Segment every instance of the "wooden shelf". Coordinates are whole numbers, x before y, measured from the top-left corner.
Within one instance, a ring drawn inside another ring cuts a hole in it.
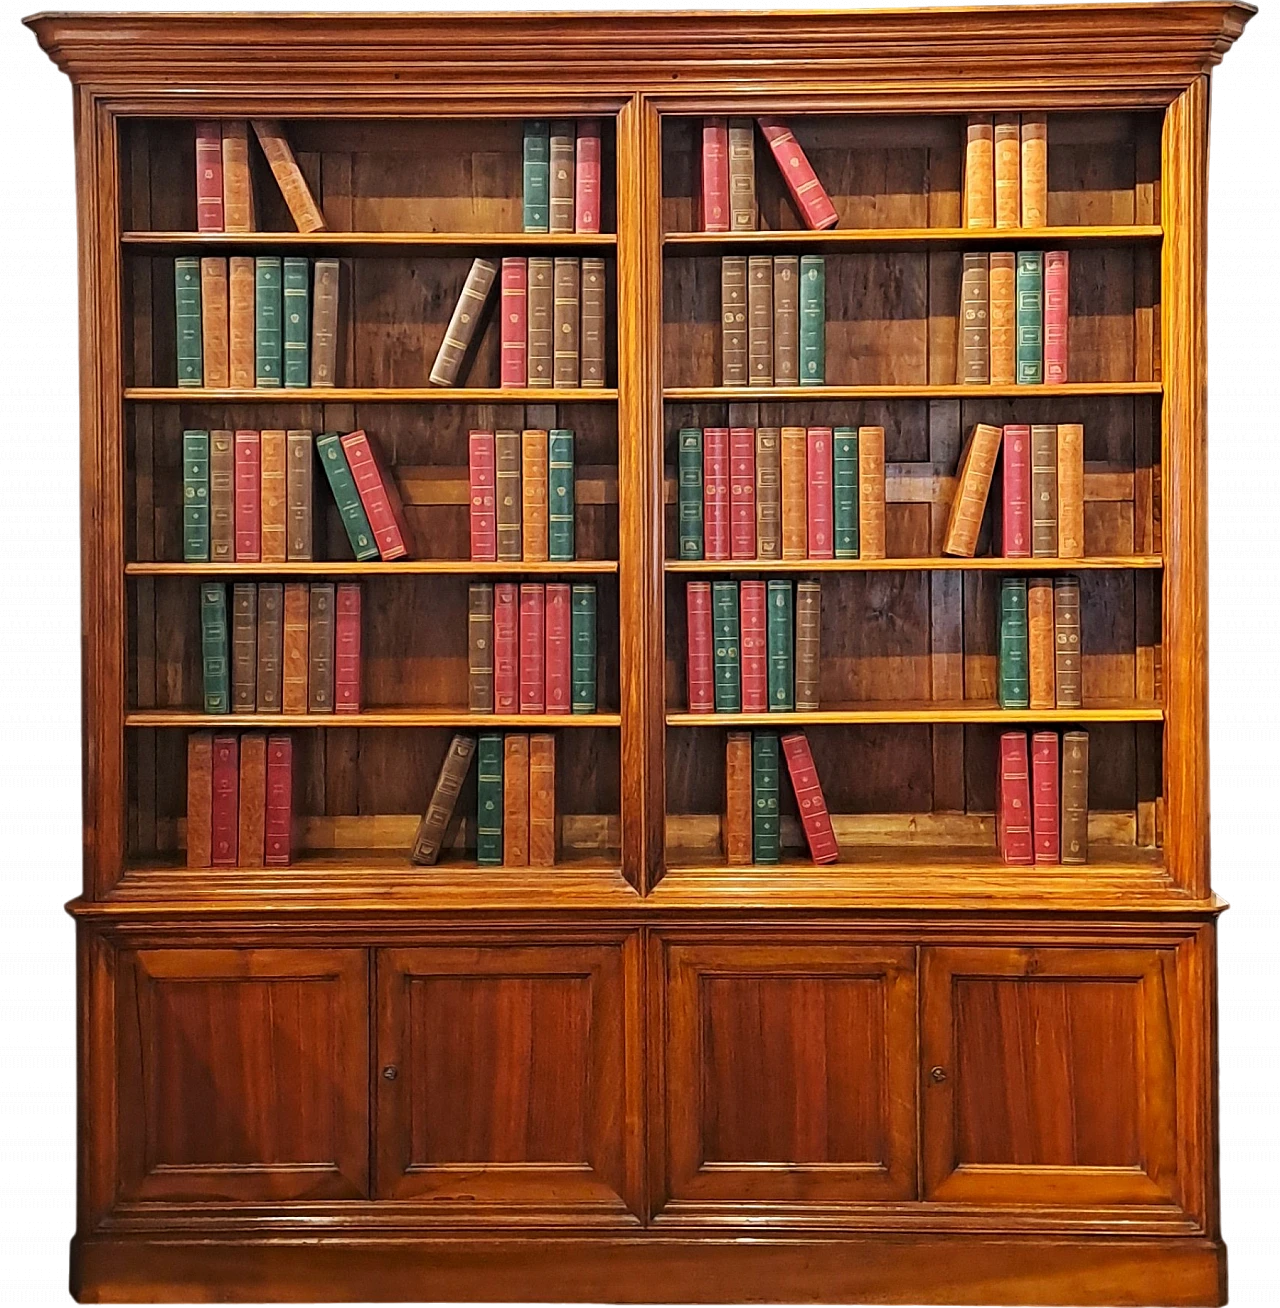
[[[1097,703],[1078,709],[1006,709],[991,701],[936,701],[903,703],[890,702],[826,708],[807,712],[713,713],[667,712],[666,722],[669,727],[767,727],[874,724],[996,723],[1009,725],[1096,722],[1162,721],[1162,705],[1129,701]]]
[[[271,404],[326,403],[402,403],[489,404],[505,403],[536,404],[615,402],[618,395],[616,388],[471,388],[449,387],[405,388],[353,388],[349,387],[307,388],[262,388],[218,389],[199,387],[125,387],[125,401],[152,403],[248,403]]]
[[[710,573],[820,573],[922,571],[980,571],[1030,573],[1062,571],[1069,572],[1099,570],[1162,569],[1164,561],[1161,555],[1120,555],[1078,559],[981,557],[963,558],[946,556],[887,559],[816,560],[812,559],[710,561],[670,559],[664,561],[664,571],[671,573],[705,574]]]
[[[481,731],[488,728],[618,727],[622,716],[614,711],[586,714],[477,714],[461,708],[387,708],[366,710],[358,714],[342,713],[275,714],[257,713],[213,715],[186,709],[154,709],[129,711],[124,719],[127,727],[279,730],[301,728],[345,728],[400,727],[459,728]]]
[[[134,231],[121,234],[121,245],[138,252],[181,250],[236,250],[278,248],[312,250],[333,250],[353,254],[394,254],[411,249],[439,255],[469,254],[479,250],[600,249],[616,248],[617,238],[615,233],[580,233],[348,232],[330,231],[313,233],[285,232],[216,233],[175,231]]]
[[[1056,247],[1092,244],[1120,244],[1161,241],[1164,232],[1160,225],[1105,225],[1097,226],[1063,226],[1026,229],[924,228],[878,228],[816,231],[802,230],[763,230],[738,233],[668,232],[663,235],[664,252],[670,255],[713,253],[720,249],[786,248],[836,252],[861,248],[875,249],[948,246],[985,248],[1014,246]]]
[[[663,389],[663,397],[667,401],[735,403],[792,400],[817,401],[840,400],[1025,397],[1030,398],[1045,397],[1159,395],[1163,384],[1158,381],[1071,383],[1048,385],[988,385],[966,384],[840,386],[836,385],[781,387],[672,387]]]
[[[370,561],[339,560],[335,561],[245,562],[218,563],[198,562],[135,562],[124,565],[128,576],[322,576],[501,575],[600,575],[617,573],[619,564],[614,560],[576,560],[564,562],[441,560]]]

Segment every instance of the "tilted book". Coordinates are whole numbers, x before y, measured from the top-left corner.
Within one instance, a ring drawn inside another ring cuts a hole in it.
[[[338,433],[330,432],[316,436],[316,452],[323,469],[356,560],[365,561],[379,559],[379,551]]]
[[[255,118],[251,120],[254,131],[291,215],[300,233],[309,233],[326,230],[325,220],[297,163],[280,120]]]
[[[817,864],[833,863],[838,860],[839,850],[807,737],[803,731],[795,731],[782,736],[781,742],[803,830],[813,861]]]
[[[361,429],[341,436],[341,445],[382,560],[389,561],[410,556],[413,544],[394,478],[389,465],[381,455],[375,440]]]
[[[451,740],[435,782],[423,816],[418,825],[409,857],[415,865],[434,866],[447,843],[457,819],[457,802],[476,750],[476,737],[457,733]]]
[[[943,553],[959,557],[974,557],[1003,433],[1001,427],[979,422],[970,431],[960,459],[944,538]]]
[[[457,381],[465,357],[478,329],[498,271],[498,265],[491,260],[475,258],[461,290],[429,374],[430,384],[438,386],[453,386]]]
[[[785,120],[769,116],[756,118],[762,133],[772,153],[805,227],[811,230],[821,230],[836,227],[839,218],[830,197],[816,175],[811,163]]]

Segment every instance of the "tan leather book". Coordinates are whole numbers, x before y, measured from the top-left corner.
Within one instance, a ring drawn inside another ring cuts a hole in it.
[[[1055,707],[1055,643],[1054,632],[1055,588],[1051,577],[1028,578],[1027,590],[1029,707],[1033,709],[1047,709]]]
[[[1058,519],[1057,426],[1050,424],[1032,424],[1031,429],[1032,557],[1056,557],[1058,552]]]
[[[554,233],[572,233],[575,229],[575,162],[576,128],[574,120],[551,121],[549,139],[549,232]]]
[[[730,865],[747,865],[753,861],[752,844],[752,738],[750,732],[729,731],[726,738],[724,845],[727,860]]]
[[[773,262],[771,256],[752,256],[748,260],[748,360],[750,385],[769,386],[773,384],[774,324],[773,297]]]
[[[452,386],[456,384],[463,361],[478,328],[498,270],[497,262],[477,257],[472,264],[458,298],[429,375],[430,384],[441,386]]]
[[[979,423],[974,426],[967,439],[960,461],[944,539],[943,553],[959,557],[973,557],[989,492],[1003,433],[1001,426]]]
[[[333,582],[311,583],[309,590],[308,664],[307,671],[307,711],[315,713],[332,713],[334,706],[334,643],[335,591]]]
[[[1015,289],[1016,255],[1011,251],[994,251],[989,256],[989,310],[988,317],[990,352],[990,382],[997,385],[1012,386],[1016,380],[1016,296]]]
[[[302,714],[307,712],[308,700],[307,680],[308,666],[308,626],[310,601],[308,584],[302,582],[284,584],[284,600],[282,678],[282,711],[287,714]]]
[[[529,735],[513,732],[505,734],[503,760],[503,863],[509,866],[527,866],[529,862]]]
[[[245,732],[240,739],[240,766],[237,863],[242,867],[263,867],[265,856],[266,768],[266,735],[261,732]]]
[[[257,666],[257,585],[252,582],[236,582],[232,588],[232,711],[236,713],[252,713],[256,710],[257,694],[256,682]]]
[[[994,226],[994,126],[992,115],[970,115],[967,121],[964,180],[964,221],[967,228],[990,228]]]
[[[228,563],[234,561],[235,553],[234,496],[234,435],[232,431],[215,430],[210,433],[210,558],[212,562]]]
[[[432,865],[436,863],[460,817],[457,811],[457,801],[476,750],[475,736],[455,734],[447,751],[425,811],[416,831],[410,857],[416,865]]]
[[[539,429],[526,429],[521,436],[521,479],[522,501],[521,519],[523,560],[528,561],[546,561],[548,557],[548,431]]]
[[[211,388],[227,388],[230,384],[229,361],[229,285],[228,260],[223,257],[201,257],[201,316],[204,386]]]
[[[254,131],[296,226],[301,233],[309,233],[326,230],[325,220],[297,164],[280,120],[255,118],[251,120]]]
[[[521,471],[521,434],[514,431],[496,431],[495,436],[497,555],[501,561],[520,561],[522,556],[521,508],[522,504]]]
[[[545,867],[554,866],[556,857],[555,759],[554,736],[548,733],[537,733],[529,736],[529,862],[531,866]]]
[[[282,709],[283,615],[284,592],[282,583],[265,581],[258,586],[258,606],[256,712],[279,713]]]
[[[795,705],[796,711],[816,711],[819,707],[820,665],[820,584],[811,580],[797,582],[795,600],[795,639],[794,672]]]
[[[1058,556],[1062,558],[1085,558],[1084,475],[1084,431],[1082,423],[1058,424],[1057,431]]]
[[[1061,817],[1061,863],[1066,864],[1085,864],[1088,858],[1088,734],[1084,731],[1067,731],[1062,738]]]
[[[878,426],[863,426],[858,428],[859,555],[863,559],[883,559],[886,555],[885,507],[885,428]]]
[[[222,119],[221,127],[224,230],[228,232],[249,232],[254,230],[256,221],[253,182],[249,156],[248,121],[244,119]]]
[[[774,384],[780,386],[799,385],[799,256],[777,255],[773,259],[774,283],[773,297],[774,311]]]
[[[990,377],[989,284],[988,254],[979,252],[963,254],[961,318],[960,322],[961,344],[959,361],[960,371],[959,382],[967,384],[986,384]]]
[[[287,465],[287,438],[285,430],[262,430],[260,440],[260,478],[261,496],[260,507],[261,521],[260,550],[262,562],[284,562],[288,556]]]
[[[472,583],[468,589],[468,708],[474,712],[492,712],[494,708],[494,665],[493,632],[494,592],[492,583]]]
[[[775,427],[764,427],[756,429],[755,459],[756,487],[756,527],[757,557],[763,560],[777,560],[782,558],[780,429]]]
[[[341,265],[338,259],[316,259],[314,263],[314,278],[312,312],[310,379],[312,387],[330,387],[336,385],[337,371],[337,347],[339,328],[339,300],[341,280]]]
[[[1005,229],[1020,227],[1021,197],[1020,164],[1021,144],[1021,119],[1019,113],[995,113],[993,130],[994,182],[994,209],[995,227]]]
[[[313,513],[314,481],[314,439],[311,430],[294,429],[286,432],[286,558],[291,561],[310,561],[314,554]],[[264,446],[264,470],[267,465]]]
[[[743,256],[724,256],[721,261],[722,337],[722,384],[726,386],[746,386],[748,381],[748,314],[747,291],[747,258]]]
[[[213,736],[211,731],[196,731],[188,735],[187,748],[186,865],[193,868],[206,868],[212,865],[212,796]]]
[[[605,262],[602,258],[586,257],[581,260],[581,335],[580,340],[581,370],[580,385],[585,388],[604,387],[606,372],[605,347],[605,303],[606,297]]]
[[[558,388],[573,388],[579,386],[580,370],[579,335],[580,327],[580,261],[576,258],[556,258],[554,262],[553,303],[553,385]]]
[[[1021,225],[1025,228],[1043,227],[1048,224],[1047,203],[1047,119],[1044,113],[1023,113],[1021,117]]]
[[[527,362],[529,387],[549,387],[553,386],[554,367],[553,347],[554,295],[554,261],[551,257],[530,256],[528,260],[527,323]]]
[[[1078,578],[1072,575],[1064,575],[1054,579],[1055,696],[1057,707],[1082,708],[1081,610],[1080,587]]]
[[[781,508],[782,559],[802,559],[807,557],[807,428],[789,426],[780,428]]]
[[[758,223],[756,193],[754,144],[754,121],[749,118],[729,118],[728,123],[728,163],[730,230],[736,232],[756,230]]]
[[[253,389],[256,383],[255,328],[255,261],[252,257],[234,256],[229,259],[229,326],[228,385],[238,389]]]

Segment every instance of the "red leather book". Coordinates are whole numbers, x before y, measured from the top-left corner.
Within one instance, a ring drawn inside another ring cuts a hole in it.
[[[837,225],[838,216],[829,196],[817,178],[811,164],[785,121],[775,117],[759,117],[757,121],[778,165],[786,184],[806,226],[813,230],[831,228]]]
[[[722,561],[730,559],[730,502],[729,447],[730,433],[728,428],[707,428],[703,430],[704,542],[704,558],[711,561]]]
[[[996,807],[997,842],[1000,854],[1005,864],[1026,865],[1034,862],[1030,784],[1027,735],[1024,731],[1002,733],[999,747]]]
[[[688,582],[686,592],[688,664],[687,669],[689,711],[693,713],[712,713],[714,709],[714,679],[711,588],[709,582]]]
[[[575,231],[582,233],[598,233],[600,229],[601,179],[601,128],[599,119],[578,119],[576,140],[575,179]]]
[[[1033,733],[1031,745],[1031,780],[1034,857],[1035,863],[1060,863],[1059,787],[1059,738],[1055,731]]]
[[[545,706],[548,713],[570,713],[572,709],[571,661],[571,589],[568,583],[550,583],[546,585],[545,614]]]
[[[1003,556],[1009,558],[1032,557],[1031,528],[1031,431],[1029,425],[1010,424],[1003,427],[1003,472],[1001,530]]]
[[[1044,380],[1045,384],[1061,384],[1068,381],[1069,257],[1066,250],[1045,251],[1044,260],[1044,287],[1043,324]]]
[[[343,582],[336,585],[335,657],[334,674],[334,711],[338,713],[358,713],[361,708],[361,587],[359,582]]]
[[[519,602],[517,585],[513,583],[501,582],[494,585],[494,623],[493,627],[494,663],[494,712],[512,714],[519,712]]]
[[[708,232],[728,232],[730,228],[728,130],[727,118],[709,117],[702,120],[701,195],[702,230]]]
[[[196,121],[195,128],[196,194],[197,202],[197,229],[201,232],[223,232],[224,226],[222,149],[222,126],[220,120]]]
[[[813,861],[819,864],[837,862],[839,851],[807,738],[801,730],[783,735],[781,741],[803,828]]]
[[[216,735],[213,742],[211,863],[215,866],[233,866],[237,863],[239,814],[238,809],[239,774],[238,737],[234,735]]]
[[[743,713],[763,713],[768,711],[766,604],[766,583],[761,580],[743,580],[739,588],[740,618],[740,671],[741,705]]]
[[[266,777],[267,789],[265,827],[265,855],[264,862],[266,866],[288,866],[292,859],[293,783],[292,772],[292,739],[286,735],[268,736]]]
[[[545,589],[542,583],[521,583],[519,605],[519,660],[520,712],[526,714],[540,714],[545,712]]]
[[[346,455],[355,484],[383,561],[407,557],[413,547],[394,479],[387,465],[378,452],[376,444],[362,429],[341,436],[341,444]]]
[[[807,432],[807,557],[814,559],[834,559],[833,470],[833,429],[825,427],[808,427]]]
[[[751,427],[736,427],[729,430],[730,487],[730,532],[731,558],[736,559],[754,559],[756,554],[755,487],[755,429]]]
[[[259,431],[237,430],[234,437],[234,464],[235,470],[234,493],[235,561],[261,561],[260,436]]]
[[[528,383],[527,333],[528,264],[526,257],[504,257],[501,266],[501,329],[500,334],[501,356],[500,383],[502,387],[525,387]]]
[[[472,430],[469,435],[470,501],[470,559],[477,561],[497,561],[495,436],[493,431]]]

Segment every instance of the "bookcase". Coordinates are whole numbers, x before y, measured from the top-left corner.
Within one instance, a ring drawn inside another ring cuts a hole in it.
[[[85,748],[85,889],[73,903],[79,972],[80,1154],[71,1290],[80,1300],[337,1299],[1222,1304],[1227,1293],[1216,1178],[1215,919],[1207,837],[1205,201],[1209,74],[1254,11],[1247,4],[1189,2],[867,12],[621,15],[40,15],[27,22],[74,86],[80,258]],[[790,426],[884,428],[884,558],[689,559],[679,552],[679,432]],[[417,545],[408,560],[355,562],[335,502],[316,498],[314,559],[271,563],[184,560],[185,431],[369,431],[382,445]],[[213,253],[337,258],[342,274],[335,386],[240,389],[178,384],[174,259]],[[358,714],[207,712],[202,696],[201,582],[361,582],[363,696]],[[503,388],[498,329],[483,325],[456,386],[431,386],[428,373],[473,258],[597,256],[606,264],[604,385]],[[819,708],[765,713],[689,711],[685,598],[688,582],[785,578],[821,582]],[[963,441],[977,423],[1084,425],[1084,557],[1002,558],[984,533],[973,558],[942,552]],[[481,713],[468,707],[468,587],[485,579],[596,584],[596,704],[586,713]],[[414,831],[453,733],[548,731],[555,739],[555,865],[490,867],[478,861],[475,774],[460,792],[461,828],[433,867],[410,862]],[[963,256],[1029,248],[1070,254],[1069,382],[1013,385],[959,381]],[[576,552],[569,562],[474,562],[469,555],[469,432],[507,427],[574,431]],[[192,732],[285,731],[293,745],[293,859],[288,866],[188,866],[188,749]],[[826,373],[821,385],[722,385],[721,258],[752,253],[824,256]],[[994,834],[999,737],[1009,726],[1089,731],[1088,861],[1009,866]],[[835,863],[812,863],[784,785],[779,863],[726,859],[726,734],[762,728],[806,732],[840,849]],[[998,698],[1001,580],[1067,573],[1079,577],[1082,707],[1007,709]],[[700,230],[701,119],[784,115],[833,200],[838,226],[808,231],[763,146],[756,145],[757,230]],[[266,116],[282,120],[326,230],[298,232],[256,149],[257,231],[198,231],[194,122]],[[966,116],[1004,112],[1047,115],[1047,225],[1002,231],[968,225],[963,208]],[[522,231],[523,122],[588,116],[602,123],[600,232]]]

